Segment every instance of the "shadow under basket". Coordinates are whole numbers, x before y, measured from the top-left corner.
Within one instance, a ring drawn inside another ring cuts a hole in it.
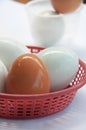
[[[2,93],[0,93],[0,117],[16,119],[30,119],[40,117],[47,116],[49,115],[60,111],[67,107],[72,101],[78,89],[85,85],[86,83],[86,65],[81,59],[79,62],[79,68],[78,73],[77,73],[75,78],[70,84],[67,88],[60,91],[47,93],[45,94],[26,95],[17,95]],[[40,47],[28,46],[29,47],[32,53],[37,53],[43,49],[45,48]]]

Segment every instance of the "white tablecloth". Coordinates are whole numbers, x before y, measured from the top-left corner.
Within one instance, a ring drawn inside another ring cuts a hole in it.
[[[39,130],[58,130],[86,130],[86,86],[85,86],[79,90],[76,95],[72,103],[64,110],[60,112],[47,117],[42,118],[38,119],[28,120],[16,120],[4,119],[0,118],[0,130]],[[11,0],[0,0],[0,38],[6,38],[16,40],[20,43],[18,44],[31,45],[36,45],[43,46],[39,43],[34,43],[30,33],[29,26],[29,22],[26,11],[26,5],[15,2]],[[65,46],[70,47],[75,51],[76,51],[80,58],[86,62],[86,17],[86,7],[85,5],[81,5],[83,6],[76,12],[72,14],[66,14],[64,18],[66,27],[65,33],[61,40],[58,44]],[[78,18],[78,14],[79,16],[79,21]]]

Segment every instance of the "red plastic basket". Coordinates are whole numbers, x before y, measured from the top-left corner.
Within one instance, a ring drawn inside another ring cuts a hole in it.
[[[62,91],[53,92],[45,94],[27,95],[14,95],[10,94],[0,93],[0,117],[8,118],[21,119],[28,119],[40,117],[47,116],[49,115],[60,111],[67,107],[72,101],[78,89],[82,87],[82,86],[86,84],[86,64],[82,61],[80,59],[79,65],[79,69],[77,74],[75,78],[66,89],[60,90]],[[45,48],[43,48],[31,46],[27,48],[30,48],[32,53],[37,53],[43,49]]]

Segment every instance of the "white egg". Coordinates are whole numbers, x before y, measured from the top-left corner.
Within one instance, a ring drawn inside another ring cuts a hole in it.
[[[0,61],[0,92],[4,92],[5,88],[6,78],[8,73],[7,69],[1,60]]]
[[[1,59],[7,68],[9,70],[13,62],[16,58],[22,54],[26,53],[30,53],[30,51],[27,47],[12,40],[7,40],[9,39],[5,40],[7,39],[0,39],[0,61]]]
[[[51,91],[55,91],[63,89],[67,87],[75,76],[78,70],[79,64],[79,60],[77,54],[74,54],[76,53],[68,49],[61,47],[51,47],[46,49],[45,49],[38,53],[38,55],[42,60],[46,66],[49,74],[50,75],[51,87]]]

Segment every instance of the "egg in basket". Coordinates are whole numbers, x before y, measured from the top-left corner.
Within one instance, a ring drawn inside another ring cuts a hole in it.
[[[0,93],[0,117],[8,118],[23,119],[28,119],[46,116],[60,111],[67,107],[72,101],[78,89],[85,85],[86,83],[86,65],[80,58],[78,61],[78,57],[74,55],[76,54],[70,52],[67,50],[63,48],[58,48],[58,54],[62,54],[58,56],[57,55],[56,49],[55,48],[54,54],[58,59],[59,63],[58,64],[56,60],[54,63],[49,63],[48,55],[50,51],[48,47],[48,50],[41,47],[29,46],[28,47],[28,54],[30,49],[31,53],[30,55],[29,53],[29,59],[31,59],[32,64],[30,64],[30,67],[32,66],[32,70],[31,68],[29,68],[29,76],[30,80],[29,82],[27,78],[28,76],[27,70],[22,69],[22,72],[19,71],[22,66],[26,67],[27,67],[24,62],[25,59],[28,65],[27,57],[28,59],[28,55],[23,53],[24,54],[22,54],[18,55],[11,67],[6,70],[8,70],[7,79],[5,85],[4,85],[6,90],[5,91]],[[20,74],[17,74],[17,80],[14,72],[12,76],[9,75],[16,69],[12,67],[15,66],[15,62],[16,60],[19,62],[16,66],[16,68]],[[40,67],[40,69],[37,68],[37,66],[33,67],[33,61],[32,54],[35,58],[36,56],[35,62],[37,62]],[[54,61],[56,59],[52,56],[53,55],[49,56],[50,60]],[[47,57],[45,59],[45,55],[44,56],[43,52],[46,52]],[[22,55],[26,55],[26,57],[20,58],[21,56]],[[57,70],[53,71],[53,69],[57,66]],[[24,76],[21,76],[23,73],[25,78],[20,78]],[[75,63],[75,64],[72,63],[73,59]],[[63,66],[66,69],[62,70]],[[63,54],[64,50],[65,50],[66,54],[66,56],[64,52]],[[61,58],[63,58],[63,62],[62,63]],[[66,62],[67,64],[69,61],[69,63],[66,67]],[[55,67],[52,69],[50,68],[53,66]],[[23,85],[23,81],[24,82],[26,86]],[[51,51],[51,54],[53,54],[53,51]],[[19,69],[17,66],[21,66]],[[31,83],[28,86],[27,83]],[[61,75],[60,73],[65,72]],[[67,59],[69,57],[72,59]],[[50,66],[47,68],[48,64]],[[18,58],[19,58],[21,59],[19,61]],[[20,64],[22,63],[20,62],[24,63],[25,64]],[[56,74],[58,74],[57,76],[56,78]],[[40,80],[36,80],[36,78],[38,79]],[[21,83],[21,86],[17,86],[20,85]],[[36,72],[39,71],[39,73]],[[35,81],[34,82],[34,83],[31,82]],[[38,85],[39,83],[40,87]],[[63,55],[64,57],[61,56]],[[60,56],[60,60],[59,57],[59,56]],[[3,59],[2,60],[4,63]],[[35,75],[38,74],[40,75]]]

